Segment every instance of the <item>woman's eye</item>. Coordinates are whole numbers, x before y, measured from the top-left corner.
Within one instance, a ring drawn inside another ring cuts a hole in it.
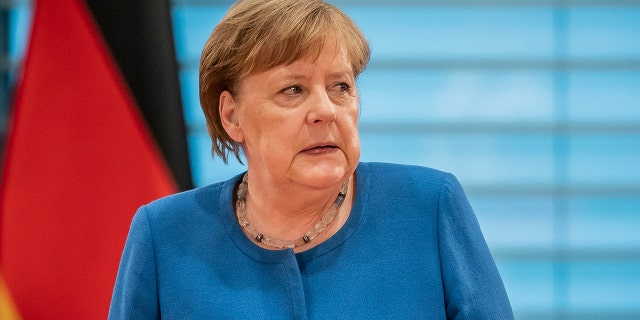
[[[345,83],[339,83],[336,85],[336,89],[343,92],[350,91],[348,90],[352,87],[351,86]]]
[[[285,88],[280,91],[283,94],[290,95],[294,95],[302,93],[302,89],[300,86],[294,85],[295,86],[290,86]]]
[[[350,89],[350,85],[346,83],[339,83],[334,86],[335,90],[339,91],[340,92],[348,92]]]

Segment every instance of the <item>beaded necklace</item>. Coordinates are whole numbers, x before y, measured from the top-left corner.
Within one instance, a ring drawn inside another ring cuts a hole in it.
[[[279,249],[299,247],[311,241],[326,229],[326,228],[334,219],[337,214],[340,207],[345,199],[348,187],[348,179],[342,186],[335,201],[329,209],[317,223],[301,237],[296,240],[285,240],[277,239],[261,233],[255,230],[249,221],[246,216],[246,198],[248,191],[248,174],[246,173],[243,177],[242,181],[237,190],[236,211],[237,218],[240,225],[254,240],[267,246]]]

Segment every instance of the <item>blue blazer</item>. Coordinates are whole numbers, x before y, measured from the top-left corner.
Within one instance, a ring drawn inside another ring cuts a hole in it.
[[[512,311],[499,274],[483,237],[476,218],[460,185],[453,175],[424,167],[379,163],[360,163],[356,171],[356,192],[352,210],[344,226],[328,240],[307,251],[296,254],[291,250],[267,250],[259,247],[243,233],[236,220],[233,207],[233,191],[242,174],[229,180],[160,199],[140,208],[133,219],[118,273],[109,314],[110,319],[447,319],[513,319]]]

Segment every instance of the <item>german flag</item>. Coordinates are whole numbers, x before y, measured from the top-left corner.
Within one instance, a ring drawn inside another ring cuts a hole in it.
[[[30,40],[17,90],[14,97],[0,188],[0,269],[17,310],[23,319],[106,319],[119,261],[132,216],[139,206],[154,199],[191,187],[191,181],[168,0],[113,0],[109,1],[57,0],[38,0],[35,4]]]

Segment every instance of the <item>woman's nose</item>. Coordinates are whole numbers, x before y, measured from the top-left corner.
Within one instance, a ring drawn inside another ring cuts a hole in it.
[[[308,99],[309,107],[309,111],[307,115],[307,120],[309,124],[318,124],[327,123],[335,120],[336,114],[336,107],[326,91],[322,90],[323,91],[318,91],[311,94],[310,99]]]

